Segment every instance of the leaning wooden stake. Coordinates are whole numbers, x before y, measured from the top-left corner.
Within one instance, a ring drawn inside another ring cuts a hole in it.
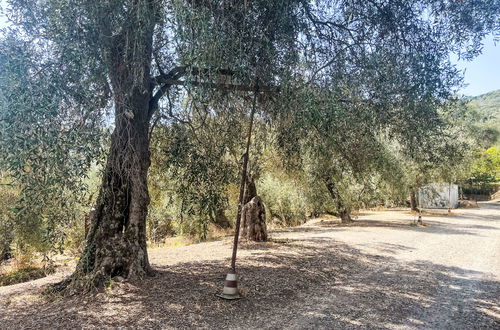
[[[241,173],[240,187],[236,223],[231,262],[231,269],[227,275],[223,291],[222,293],[217,295],[218,297],[231,300],[240,298],[237,286],[236,265],[236,261],[237,251],[240,229],[242,208],[244,201],[248,162],[249,160],[249,151],[251,142],[251,138],[253,126],[254,116],[256,108],[256,101],[259,90],[258,82],[255,86],[254,96],[250,116],[250,121],[247,136],[246,150],[243,156],[243,161]]]

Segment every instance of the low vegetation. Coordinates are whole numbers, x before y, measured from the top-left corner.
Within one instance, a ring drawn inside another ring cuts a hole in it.
[[[16,284],[34,280],[45,277],[50,274],[54,273],[55,269],[52,267],[42,267],[28,266],[20,269],[0,274],[0,286],[4,286]]]

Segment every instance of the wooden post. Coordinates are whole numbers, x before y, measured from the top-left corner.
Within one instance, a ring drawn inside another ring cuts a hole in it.
[[[239,236],[241,220],[241,216],[244,199],[248,163],[249,159],[249,153],[255,111],[256,109],[256,100],[259,90],[258,82],[255,87],[253,102],[251,111],[250,116],[250,121],[247,136],[246,151],[243,156],[243,162],[242,166],[241,175],[238,207],[237,214],[236,224],[231,263],[231,269],[235,271],[237,251]]]

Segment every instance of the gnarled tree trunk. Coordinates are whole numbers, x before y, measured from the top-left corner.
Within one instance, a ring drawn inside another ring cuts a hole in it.
[[[340,218],[342,223],[345,223],[352,222],[352,220],[350,216],[350,210],[345,204],[337,188],[330,178],[326,178],[328,179],[325,179],[325,184],[328,191],[331,197],[336,205],[336,211],[334,215]]]
[[[116,126],[111,139],[111,146],[99,196],[92,218],[91,225],[87,238],[86,246],[74,276],[89,276],[93,285],[100,287],[107,278],[118,276],[129,279],[138,279],[151,272],[146,245],[146,219],[149,200],[147,184],[147,174],[150,164],[149,141],[148,94],[136,89],[129,98],[125,96],[125,102],[120,102],[126,91],[119,85],[115,87]],[[127,111],[134,115],[124,115]]]
[[[342,223],[348,223],[353,221],[351,217],[350,216],[350,212],[344,210],[337,213],[339,214],[336,216],[340,217]]]
[[[245,203],[241,215],[242,224],[241,237],[254,241],[267,241],[267,229],[265,213],[265,207],[261,198],[257,194],[253,177],[249,175],[246,182]]]
[[[86,290],[104,285],[107,280],[117,276],[131,280],[138,279],[152,272],[148,259],[146,243],[146,219],[149,201],[147,182],[147,175],[150,164],[149,139],[150,120],[152,113],[151,101],[152,95],[150,72],[150,65],[152,57],[152,39],[154,23],[140,25],[141,32],[136,32],[134,24],[128,22],[120,35],[113,37],[108,49],[103,49],[109,69],[109,76],[113,92],[115,127],[111,137],[111,144],[99,194],[88,231],[85,247],[74,274],[70,278],[56,286],[56,289],[75,291]]]
[[[256,241],[267,241],[267,230],[265,212],[265,208],[261,198],[259,196],[255,196],[252,200],[245,205],[242,210],[242,229],[241,236],[249,240]]]
[[[134,101],[137,111],[132,119],[117,115],[116,127],[113,133],[110,152],[104,174],[100,193],[92,219],[91,227],[87,237],[87,244],[83,255],[79,263],[77,271],[86,274],[91,274],[95,285],[100,285],[103,280],[110,277],[119,276],[131,279],[139,278],[150,272],[146,244],[146,219],[149,200],[147,184],[147,173],[150,163],[148,129],[148,120],[142,116],[139,106],[145,97],[136,95]]]
[[[412,188],[410,191],[410,206],[412,211],[419,211],[418,206],[418,201],[416,196],[416,192],[415,189]]]
[[[230,224],[229,220],[225,214],[224,209],[222,208],[218,208],[215,212],[215,217],[214,215],[213,221],[216,225],[222,228],[226,229],[231,227],[231,222]]]
[[[244,204],[246,204],[252,200],[256,195],[257,197],[256,185],[255,187],[254,177],[250,174],[249,174],[246,179],[245,191],[244,200]]]

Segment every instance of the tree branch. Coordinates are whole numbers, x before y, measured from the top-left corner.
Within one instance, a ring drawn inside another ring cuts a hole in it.
[[[183,86],[198,86],[216,89],[220,90],[237,91],[251,91],[251,92],[255,91],[256,87],[255,85],[246,85],[232,84],[216,83],[193,81],[185,81],[173,79],[165,79],[164,82],[165,84],[170,86],[174,85]],[[280,91],[277,87],[271,86],[259,86],[259,92],[267,92],[267,93]]]
[[[152,97],[149,104],[149,118],[151,118],[153,114],[158,108],[159,101],[173,85],[180,86],[196,86],[220,90],[233,91],[248,91],[253,92],[257,89],[255,85],[243,85],[235,84],[217,83],[194,81],[183,81],[179,79],[188,73],[192,75],[197,75],[206,74],[214,71],[222,75],[232,75],[235,73],[228,69],[218,69],[214,70],[206,69],[202,69],[186,66],[178,66],[169,71],[167,74],[161,74],[154,78],[153,79],[153,85],[162,85]],[[269,93],[278,91],[278,87],[268,86],[259,86],[259,92]]]
[[[159,101],[164,94],[171,86],[167,80],[178,79],[183,76],[186,72],[186,66],[179,66],[174,68],[167,73],[159,73],[161,74],[153,79],[153,86],[163,84],[160,88],[151,98],[149,103],[149,107],[148,118],[151,118],[154,113],[158,108]]]

